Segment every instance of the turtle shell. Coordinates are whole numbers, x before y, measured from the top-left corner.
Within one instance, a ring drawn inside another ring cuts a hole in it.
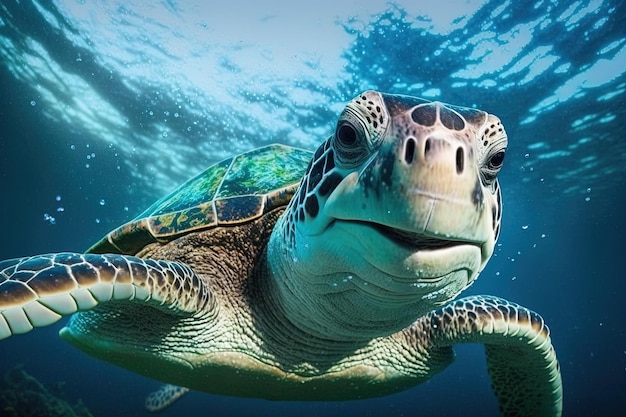
[[[313,155],[312,152],[283,145],[275,144],[256,149],[219,162],[187,181],[166,197],[162,198],[133,220],[110,232],[87,251],[94,253],[117,253],[134,255],[149,243],[169,241],[184,234],[224,225],[243,223],[257,218],[278,207],[286,206],[295,193]]]

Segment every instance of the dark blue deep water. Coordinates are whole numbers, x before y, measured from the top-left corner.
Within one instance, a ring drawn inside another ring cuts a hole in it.
[[[626,406],[626,278],[626,222],[624,212],[626,197],[626,6],[623,1],[402,1],[398,3],[343,1],[225,1],[209,7],[209,2],[69,0],[61,1],[1,0],[0,17],[0,259],[57,251],[83,251],[113,227],[129,220],[182,181],[224,157],[276,141],[311,149],[329,135],[345,102],[365,88],[407,94],[488,110],[501,118],[509,134],[509,148],[501,182],[505,206],[503,228],[496,254],[467,294],[487,293],[510,299],[540,312],[549,325],[562,368],[565,416],[622,415]],[[497,416],[497,404],[490,389],[481,346],[458,346],[456,363],[428,382],[400,394],[370,400],[330,403],[283,403],[190,393],[160,416],[258,416]],[[160,384],[86,356],[55,336],[63,322],[0,342],[0,375],[18,363],[44,383],[64,382],[65,397],[73,403],[80,398],[95,416],[144,416],[143,398]]]

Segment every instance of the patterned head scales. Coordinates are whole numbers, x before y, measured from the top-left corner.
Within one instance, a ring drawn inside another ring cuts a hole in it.
[[[297,206],[292,212],[289,223],[307,222],[317,233],[327,224],[327,220],[317,221],[318,216],[327,199],[346,177],[357,174],[364,194],[372,193],[380,198],[382,189],[403,182],[419,188],[429,189],[431,183],[439,182],[438,192],[446,193],[455,199],[466,199],[476,206],[476,210],[483,209],[485,192],[495,197],[491,208],[492,226],[495,240],[499,234],[501,214],[501,198],[497,175],[502,165],[507,142],[507,136],[498,118],[481,110],[451,105],[415,97],[385,94],[368,90],[350,101],[339,118],[334,134],[318,148],[292,204]],[[398,160],[405,166],[419,164],[428,168],[419,173],[400,173],[396,166]],[[449,150],[452,159],[445,166],[437,161],[438,155]],[[382,146],[385,141],[394,146]],[[362,211],[364,207],[355,207]],[[429,170],[431,179],[426,174]],[[431,178],[436,174],[438,179]]]

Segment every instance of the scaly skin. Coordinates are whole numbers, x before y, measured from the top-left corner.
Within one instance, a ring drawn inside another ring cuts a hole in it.
[[[278,299],[290,320],[306,332],[325,338],[361,341],[388,335],[407,327],[418,317],[450,301],[471,284],[492,254],[499,229],[501,211],[499,186],[495,177],[500,167],[506,146],[507,138],[497,118],[477,110],[453,107],[409,97],[382,95],[376,92],[366,92],[349,103],[339,119],[336,134],[319,148],[301,186],[292,200],[285,216],[279,220],[268,246],[270,272],[277,282]]]
[[[452,300],[476,279],[491,255],[499,232],[502,209],[498,177],[508,139],[497,117],[484,112],[405,96],[384,95],[370,90],[352,100],[339,118],[335,133],[318,148],[288,208],[281,207],[294,188],[266,200],[276,202],[267,212],[261,199],[246,222],[234,221],[211,228],[200,227],[160,243],[141,222],[133,222],[148,243],[136,254],[46,255],[0,262],[0,338],[28,331],[78,311],[60,335],[88,354],[169,383],[213,393],[290,400],[333,400],[378,396],[408,388],[433,376],[453,361],[453,344],[474,341],[486,345],[487,365],[503,416],[560,416],[562,404],[562,388],[558,364],[547,328],[539,315],[519,305],[489,295]],[[160,407],[186,391],[170,387],[161,391],[155,406]],[[112,241],[101,241],[99,248],[119,248],[118,242],[133,243],[122,227]],[[244,213],[251,208],[233,200],[222,200],[233,212]]]

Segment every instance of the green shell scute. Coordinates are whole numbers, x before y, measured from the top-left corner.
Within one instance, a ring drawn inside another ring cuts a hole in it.
[[[198,206],[204,203],[210,202],[214,197],[228,170],[234,158],[229,158],[218,163],[212,166],[200,174],[184,183],[171,194],[159,200],[142,213],[135,219],[139,219],[150,216],[156,216],[171,213]]]
[[[221,186],[217,198],[225,198],[235,196],[267,194],[288,184],[299,182],[303,175],[306,167],[312,156],[310,152],[279,145],[270,145],[235,157],[227,176]]]
[[[132,221],[114,230],[93,246],[88,252],[103,253],[107,252],[135,254],[150,242],[170,240],[180,235],[221,225],[241,223],[258,217],[270,210],[287,204],[295,192],[313,154],[312,152],[281,145],[268,145],[219,162],[183,184],[167,196],[159,200]]]

